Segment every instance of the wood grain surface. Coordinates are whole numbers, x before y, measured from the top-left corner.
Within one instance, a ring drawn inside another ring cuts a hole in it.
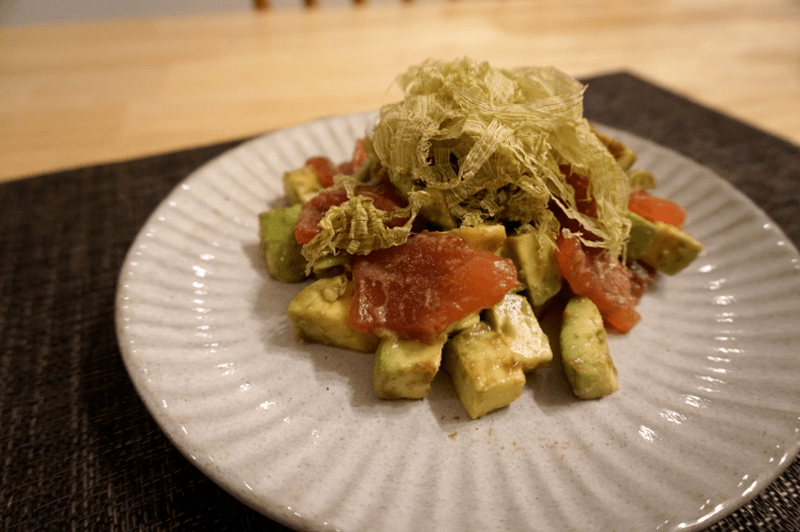
[[[577,77],[624,70],[800,145],[800,4],[794,0],[630,0],[448,1],[440,0],[391,4],[368,4],[185,17],[0,28],[0,181],[74,167],[126,159],[249,136],[322,117],[374,109],[401,96],[393,81],[397,74],[428,57],[446,59],[467,56],[499,66],[553,65]]]

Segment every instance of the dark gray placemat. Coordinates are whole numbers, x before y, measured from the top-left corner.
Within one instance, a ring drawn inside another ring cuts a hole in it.
[[[119,163],[82,168],[0,185],[0,483],[0,531],[66,530],[139,531],[193,530],[214,531],[288,530],[239,503],[199,472],[170,443],[144,408],[124,369],[115,339],[114,300],[118,272],[129,246],[150,213],[177,183],[206,161],[239,143],[230,143]],[[745,192],[783,227],[796,246],[800,244],[800,149],[624,73],[591,78],[585,106],[589,118],[647,137],[683,153],[708,166]],[[741,530],[800,531],[800,459],[796,459],[785,473],[749,503],[708,530],[714,532]]]

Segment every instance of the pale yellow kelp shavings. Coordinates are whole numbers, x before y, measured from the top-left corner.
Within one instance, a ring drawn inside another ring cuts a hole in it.
[[[412,224],[419,204],[419,194],[411,194],[409,206],[388,213],[375,207],[373,198],[363,195],[351,195],[347,201],[338,206],[331,206],[319,224],[321,231],[309,242],[303,246],[302,253],[308,262],[307,275],[314,263],[323,256],[345,252],[352,254],[367,254],[373,251],[402,244],[406,241],[411,231]],[[404,218],[409,218],[403,225],[392,227],[388,225],[391,221]]]
[[[598,240],[579,235],[587,245],[605,247],[615,254],[622,254],[629,229],[626,211],[629,188],[627,178],[583,117],[583,85],[555,69],[530,67],[504,70],[464,58],[450,62],[428,60],[399,76],[398,83],[405,93],[402,101],[384,106],[371,137],[370,146],[389,173],[390,179],[402,190],[441,189],[450,212],[465,226],[486,222],[517,222],[543,234],[552,230],[552,213],[548,208],[552,200]],[[597,203],[598,216],[595,220],[578,212],[573,191],[559,167],[568,163],[574,171],[591,177],[590,191]]]

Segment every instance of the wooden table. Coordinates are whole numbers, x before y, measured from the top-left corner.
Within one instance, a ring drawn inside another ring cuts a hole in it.
[[[247,136],[325,116],[374,109],[401,96],[391,82],[398,73],[428,57],[446,59],[467,56],[504,67],[552,64],[577,77],[624,69],[800,145],[800,6],[792,0],[551,0],[443,1],[366,5],[198,16],[191,18],[116,21],[0,29],[0,181],[72,167],[124,159]]]

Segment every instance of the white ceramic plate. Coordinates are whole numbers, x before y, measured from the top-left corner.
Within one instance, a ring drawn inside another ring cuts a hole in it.
[[[643,320],[630,334],[609,339],[622,390],[597,402],[573,400],[557,367],[535,373],[518,401],[475,422],[466,416],[445,374],[438,377],[427,400],[381,403],[371,394],[369,355],[295,342],[284,308],[301,287],[271,281],[259,261],[257,213],[282,203],[282,172],[300,166],[308,156],[325,154],[339,161],[348,159],[355,139],[363,134],[375,115],[370,113],[321,120],[259,138],[221,156],[192,174],[159,206],[136,239],[121,272],[117,303],[118,335],[125,364],[146,405],[177,447],[205,474],[248,505],[298,530],[466,532],[503,530],[660,531],[693,530],[709,525],[753,496],[784,469],[800,447],[800,256],[782,232],[751,202],[712,172],[670,151],[630,135],[614,132],[639,152],[639,166],[652,169],[661,181],[656,193],[673,198],[689,209],[688,231],[704,243],[705,249],[693,265],[675,277],[661,277],[639,306]]]

